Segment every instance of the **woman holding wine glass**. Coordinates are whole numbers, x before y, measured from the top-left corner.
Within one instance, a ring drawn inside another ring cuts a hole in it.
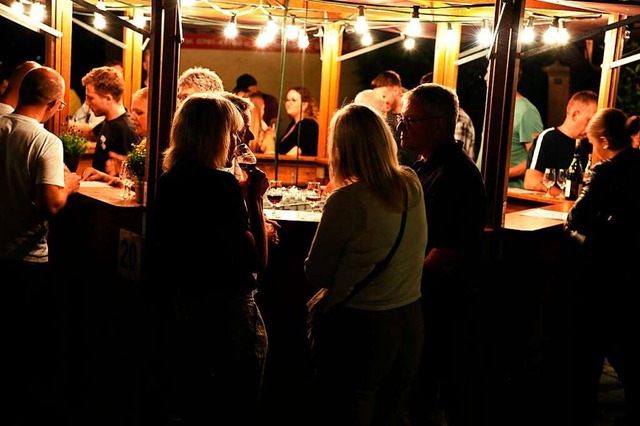
[[[215,93],[198,93],[190,96],[180,105],[173,119],[169,148],[164,152],[163,173],[158,180],[156,204],[151,225],[153,238],[152,249],[159,261],[154,282],[171,283],[159,293],[166,298],[162,306],[173,307],[166,326],[169,339],[166,346],[169,384],[171,415],[180,417],[188,424],[219,424],[231,417],[239,424],[254,424],[258,422],[258,409],[267,345],[267,336],[259,310],[254,299],[257,283],[254,274],[265,269],[267,258],[267,244],[263,208],[263,198],[268,186],[268,177],[256,167],[241,184],[232,174],[220,169],[225,167],[232,138],[244,129],[245,124],[239,111],[230,101]]]

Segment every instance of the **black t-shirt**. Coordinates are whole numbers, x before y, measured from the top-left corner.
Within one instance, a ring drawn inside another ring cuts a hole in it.
[[[301,155],[308,156],[316,156],[318,147],[318,138],[319,128],[318,123],[314,120],[306,118],[295,124],[292,120],[285,132],[285,136],[280,141],[278,147],[278,152],[281,154],[285,154],[290,151],[293,147],[298,146],[302,151]]]
[[[575,139],[571,138],[555,128],[549,128],[544,131],[534,140],[532,148],[529,150],[527,160],[527,169],[534,169],[544,173],[545,168],[563,169],[567,169],[572,161],[575,149]],[[581,141],[578,150],[580,157],[582,168],[586,167],[588,156],[592,151],[592,146],[586,139]]]
[[[110,151],[121,155],[125,155],[131,150],[132,146],[140,141],[140,138],[135,131],[135,128],[130,119],[129,113],[125,113],[120,116],[112,120],[105,120],[94,127],[93,131],[97,141],[92,166],[96,169],[104,172],[106,163],[109,158],[108,153]]]

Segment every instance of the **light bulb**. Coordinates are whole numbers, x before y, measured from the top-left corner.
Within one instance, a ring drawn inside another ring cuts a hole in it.
[[[232,16],[228,24],[225,28],[224,33],[227,38],[234,38],[237,36],[238,32],[236,21],[236,15],[232,15]]]
[[[358,6],[359,14],[356,20],[355,27],[356,32],[359,34],[365,34],[368,30],[368,25],[364,12],[364,6]]]

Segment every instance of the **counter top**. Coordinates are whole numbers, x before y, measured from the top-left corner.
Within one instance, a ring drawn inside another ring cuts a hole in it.
[[[124,200],[121,198],[122,188],[114,187],[103,182],[95,181],[81,181],[80,186],[79,193],[85,196],[99,201],[112,206],[128,208],[140,208],[144,206],[132,200]]]
[[[505,215],[504,229],[519,231],[535,231],[549,228],[562,227],[566,219],[567,214],[573,205],[572,201],[562,200],[564,202],[545,205],[538,207],[511,212]]]

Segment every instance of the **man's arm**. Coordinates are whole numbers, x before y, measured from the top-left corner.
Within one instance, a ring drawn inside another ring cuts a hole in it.
[[[524,177],[526,169],[526,160],[525,160],[520,163],[516,165],[509,168],[509,177],[510,179],[515,178]],[[530,142],[524,142],[525,147],[528,153],[532,145],[532,141],[528,141]]]
[[[78,191],[79,187],[80,178],[77,174],[68,172],[65,169],[64,181],[65,179],[65,186],[61,187],[49,184],[40,184],[36,185],[36,199],[37,205],[41,213],[46,217],[51,217],[58,213],[66,204],[69,193],[70,194]]]

